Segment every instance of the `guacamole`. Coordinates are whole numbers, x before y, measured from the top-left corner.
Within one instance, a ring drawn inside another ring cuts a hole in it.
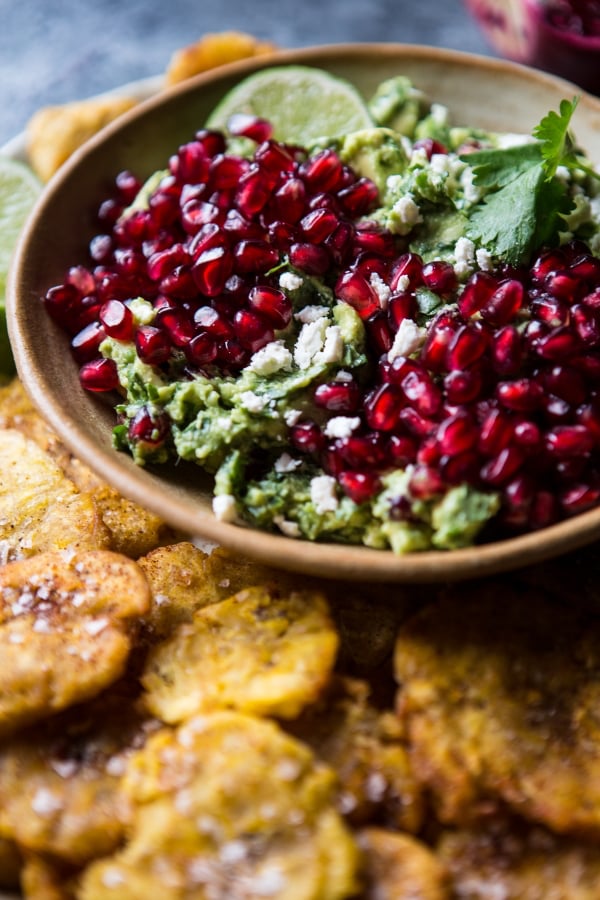
[[[577,238],[591,257],[600,250],[598,184],[590,167],[574,150],[550,173],[540,139],[487,133],[450,123],[446,109],[431,102],[403,76],[383,83],[369,103],[373,127],[300,149],[263,141],[239,167],[240,186],[228,187],[231,209],[218,209],[225,192],[190,186],[184,227],[192,233],[192,213],[201,221],[186,245],[191,274],[204,291],[202,299],[165,302],[162,293],[126,299],[133,323],[131,340],[108,334],[100,346],[101,357],[113,361],[121,397],[113,442],[143,466],[181,459],[196,463],[215,477],[214,514],[221,520],[270,530],[291,538],[361,544],[398,553],[463,547],[473,543],[504,512],[504,521],[526,529],[526,516],[511,506],[514,477],[530,478],[524,441],[510,454],[503,444],[492,450],[490,417],[498,404],[494,379],[529,378],[534,367],[502,371],[490,348],[497,331],[511,327],[518,341],[532,319],[515,273],[519,266],[532,266],[541,246],[572,247]],[[158,363],[144,358],[134,334],[145,327],[163,333],[175,303],[200,329],[210,352],[198,362],[182,338]],[[177,178],[177,169],[154,174],[122,214],[121,222],[155,209]],[[265,189],[266,158],[280,160],[279,181]],[[497,306],[465,300],[480,291],[487,278]],[[513,319],[503,313],[507,282],[516,299]],[[243,282],[257,302],[241,309],[239,285]],[[499,414],[519,424],[524,414],[506,404]],[[247,225],[229,257],[231,232]],[[263,324],[262,340],[241,329],[255,328]],[[253,260],[271,253],[262,270]]]

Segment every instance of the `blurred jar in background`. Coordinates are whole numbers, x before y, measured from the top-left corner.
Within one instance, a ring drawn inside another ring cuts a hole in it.
[[[513,60],[548,71],[567,79],[595,94],[600,94],[600,0],[465,0],[466,7],[476,19],[492,47],[501,55]]]

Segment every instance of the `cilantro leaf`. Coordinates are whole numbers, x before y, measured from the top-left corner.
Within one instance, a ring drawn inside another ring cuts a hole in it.
[[[548,181],[555,175],[558,167],[563,166],[572,170],[579,170],[594,178],[600,178],[600,175],[585,163],[578,154],[569,130],[570,123],[579,101],[577,96],[570,101],[563,99],[560,104],[560,112],[550,111],[533,130],[533,136],[539,140],[545,169]]]
[[[557,241],[562,223],[560,219],[572,210],[573,202],[565,188],[555,176],[560,165],[596,178],[600,177],[578,154],[569,132],[570,123],[578,102],[576,97],[571,101],[565,99],[561,102],[559,112],[550,111],[533,130],[534,143],[527,143],[509,148],[477,151],[461,158],[472,166],[476,185],[487,191],[482,201],[470,211],[467,235],[473,240],[488,248],[495,256],[518,266],[537,246]]]
[[[463,161],[468,162],[473,170],[475,184],[479,187],[490,190],[504,187],[533,166],[542,162],[541,146],[537,143],[527,143],[503,149],[489,149],[476,151],[461,157]]]

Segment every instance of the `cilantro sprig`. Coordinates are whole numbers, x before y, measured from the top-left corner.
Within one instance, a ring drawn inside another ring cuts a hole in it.
[[[473,167],[475,184],[488,191],[482,202],[473,208],[469,217],[468,236],[498,257],[513,265],[518,265],[526,260],[536,247],[556,241],[565,216],[573,209],[573,203],[564,185],[556,176],[559,166],[596,178],[600,177],[578,154],[569,129],[578,102],[576,98],[561,101],[559,112],[550,111],[533,130],[532,135],[537,141],[503,149],[480,150],[462,158]]]

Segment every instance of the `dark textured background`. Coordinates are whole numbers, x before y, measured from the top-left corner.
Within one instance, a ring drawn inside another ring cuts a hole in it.
[[[173,51],[199,38],[204,32],[239,29],[289,48],[309,45],[350,41],[390,41],[427,44],[474,52],[491,53],[477,28],[464,11],[462,0],[301,0],[173,0],[0,0],[0,145],[22,130],[29,117],[39,106],[83,98],[139,78],[163,72]]]

